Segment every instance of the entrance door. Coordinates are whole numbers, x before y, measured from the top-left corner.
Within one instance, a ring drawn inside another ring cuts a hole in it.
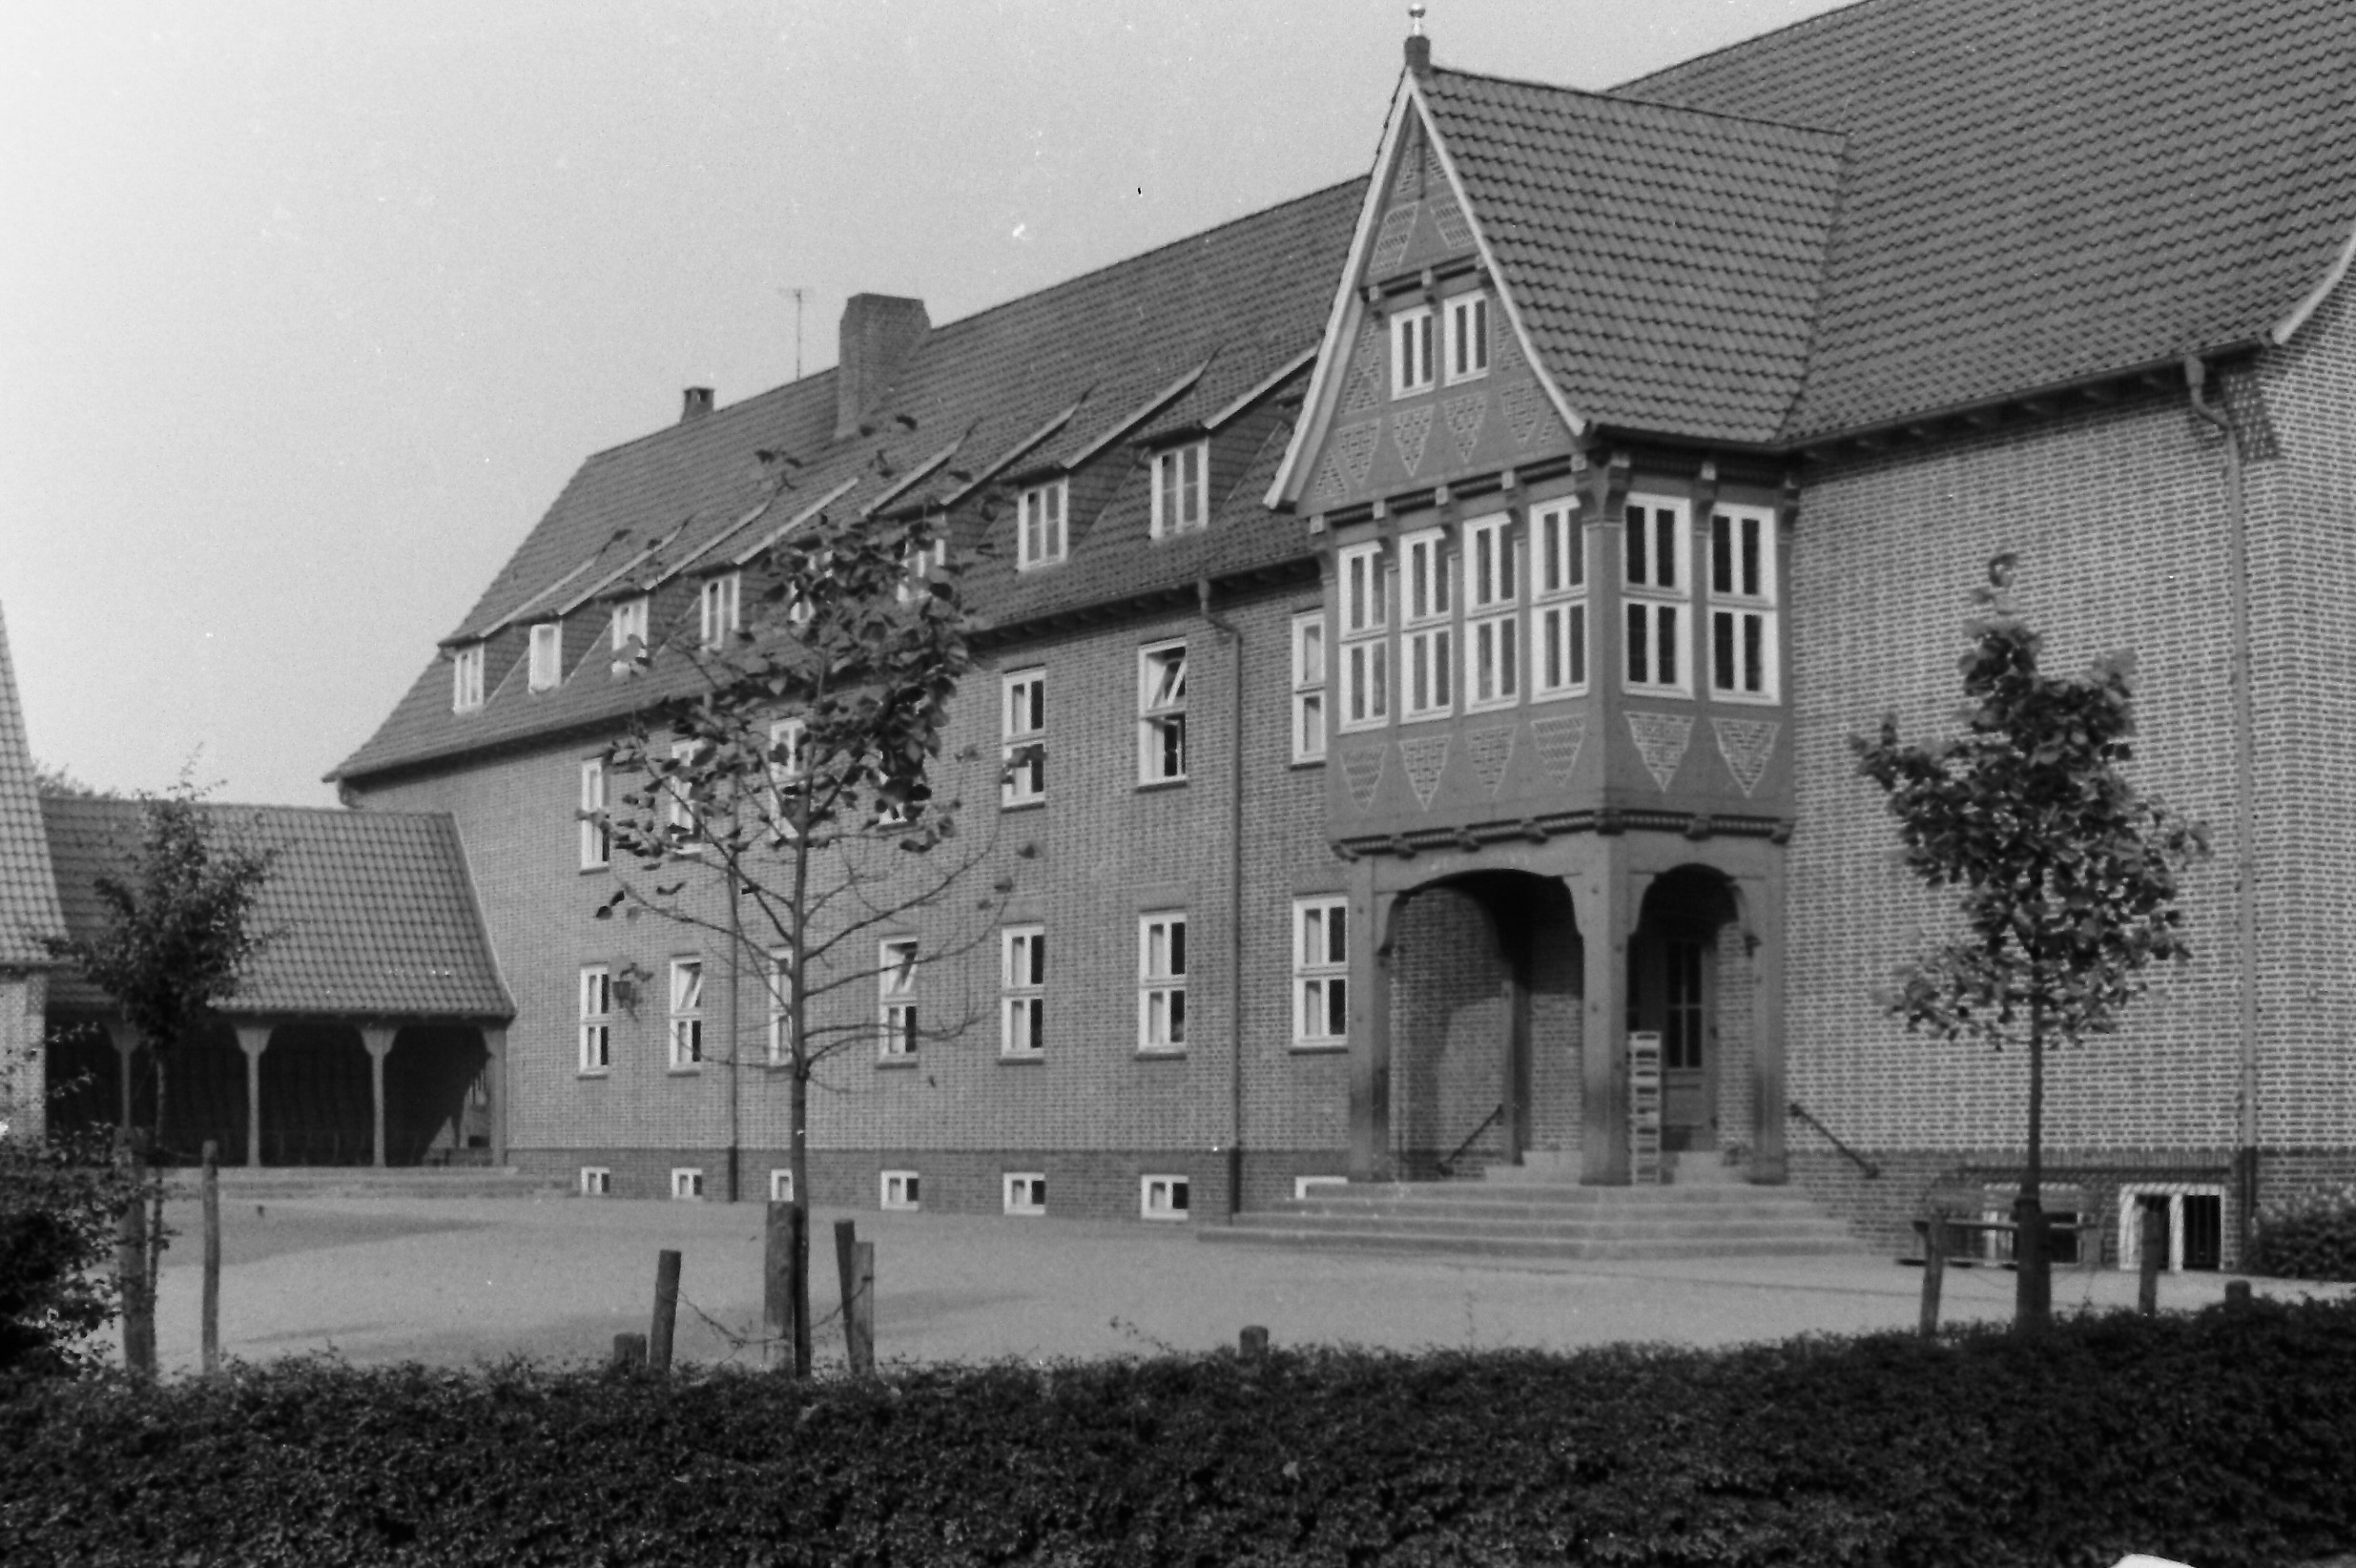
[[[1662,1146],[1665,1150],[1690,1150],[1715,1147],[1714,1097],[1711,1091],[1711,951],[1707,941],[1645,933],[1630,944],[1629,1029],[1658,1031],[1662,1040],[1663,1104]]]

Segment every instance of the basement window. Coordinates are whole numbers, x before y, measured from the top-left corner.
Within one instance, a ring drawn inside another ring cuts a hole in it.
[[[1141,1176],[1141,1218],[1156,1221],[1185,1221],[1188,1217],[1190,1202],[1190,1183],[1188,1177],[1180,1175],[1149,1175]]]

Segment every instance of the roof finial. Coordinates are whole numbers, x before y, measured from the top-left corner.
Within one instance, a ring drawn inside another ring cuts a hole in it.
[[[1408,10],[1411,20],[1411,36],[1420,37],[1424,35],[1423,22],[1428,7],[1419,0],[1408,7]]]
[[[1422,0],[1416,0],[1408,8],[1412,30],[1405,42],[1405,54],[1407,70],[1419,76],[1428,74],[1431,69],[1431,42],[1422,30],[1427,8]]]

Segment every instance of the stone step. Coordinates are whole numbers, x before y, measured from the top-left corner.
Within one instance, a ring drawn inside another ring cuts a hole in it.
[[[1844,1235],[1837,1240],[1770,1236],[1689,1239],[1662,1237],[1616,1239],[1547,1237],[1498,1237],[1477,1234],[1436,1236],[1395,1231],[1347,1232],[1324,1229],[1267,1229],[1212,1225],[1196,1232],[1196,1240],[1211,1245],[1570,1261],[1687,1259],[1820,1256],[1855,1253],[1859,1248]]]

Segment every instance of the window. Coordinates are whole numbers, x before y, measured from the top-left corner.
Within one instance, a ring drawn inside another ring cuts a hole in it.
[[[774,1167],[769,1171],[769,1201],[791,1203],[794,1198],[793,1171],[787,1167]]]
[[[703,994],[704,965],[700,959],[674,959],[670,965],[671,990],[669,1067],[673,1071],[696,1071],[703,1059]]]
[[[2118,1193],[2117,1249],[2120,1269],[2131,1272],[2139,1269],[2142,1254],[2141,1215],[2146,1207],[2161,1210],[2167,1218],[2167,1251],[2160,1264],[2167,1271],[2208,1271],[2222,1268],[2223,1188],[2214,1184],[2122,1184]]]
[[[607,813],[608,804],[606,773],[602,757],[584,760],[580,768],[579,801],[580,819],[578,824],[580,867],[585,870],[601,868],[610,864],[611,832]]]
[[[1345,1175],[1305,1175],[1295,1177],[1293,1197],[1296,1202],[1305,1201],[1315,1197],[1323,1188],[1347,1188],[1350,1180]]]
[[[1066,553],[1066,512],[1068,498],[1068,482],[1061,479],[1022,491],[1019,505],[1018,567],[1025,568],[1064,560]]]
[[[1454,297],[1446,302],[1446,380],[1452,383],[1487,375],[1490,358],[1489,301],[1485,293],[1478,291]]]
[[[1684,502],[1633,500],[1626,505],[1623,541],[1626,688],[1684,695],[1691,691],[1686,664],[1684,609],[1689,594],[1688,542]]]
[[[699,1167],[673,1167],[671,1172],[672,1196],[674,1201],[701,1201],[704,1196],[704,1171]]]
[[[1294,615],[1292,626],[1292,759],[1296,762],[1316,762],[1326,755],[1325,685],[1327,665],[1324,616],[1320,611]]]
[[[1405,629],[1403,653],[1404,718],[1411,720],[1445,714],[1453,709],[1453,604],[1452,562],[1443,529],[1432,529],[1405,536],[1401,542],[1403,566],[1402,624]]]
[[[1415,307],[1394,313],[1390,324],[1392,350],[1392,394],[1395,398],[1431,389],[1435,379],[1434,345],[1434,314],[1429,307]]]
[[[1147,1051],[1182,1050],[1187,1043],[1187,917],[1182,913],[1168,912],[1142,916],[1140,922],[1139,1048]]]
[[[1003,1210],[1007,1215],[1038,1216],[1046,1214],[1046,1181],[1043,1173],[1006,1173],[1003,1177]]]
[[[1046,943],[1043,925],[1023,925],[1002,929],[1002,1054],[1010,1057],[1035,1057],[1044,1053],[1044,1022]]]
[[[772,719],[767,732],[769,802],[775,839],[781,844],[797,836],[799,815],[807,808],[799,787],[805,778],[807,764],[806,721],[798,716]]]
[[[454,712],[469,712],[482,709],[485,699],[485,649],[478,643],[458,650],[454,654],[452,708]]]
[[[879,1207],[888,1210],[917,1210],[920,1206],[919,1173],[906,1170],[886,1170],[879,1173]]]
[[[1338,728],[1347,731],[1377,727],[1388,718],[1387,583],[1381,545],[1366,545],[1340,551],[1337,567],[1337,596],[1340,624],[1341,704]]]
[[[584,966],[579,975],[578,1070],[584,1074],[603,1074],[610,1069],[612,988],[610,969],[603,965]]]
[[[702,584],[699,594],[700,642],[706,650],[716,650],[724,646],[737,629],[739,622],[739,574],[732,571],[707,580]]]
[[[1152,494],[1151,535],[1157,539],[1175,532],[1201,529],[1207,526],[1208,442],[1199,442],[1155,453],[1152,462]]]
[[[546,691],[559,686],[562,676],[562,622],[544,622],[530,627],[527,665],[527,689],[534,692]]]
[[[914,1060],[918,1050],[918,1014],[914,981],[918,964],[919,944],[914,939],[887,939],[878,944],[880,1055],[885,1060]]]
[[[585,1166],[579,1168],[579,1193],[586,1197],[611,1196],[611,1173],[610,1167]]]
[[[793,1037],[791,1013],[792,979],[789,949],[775,949],[769,952],[766,978],[768,1019],[766,1040],[768,1063],[774,1067],[788,1064],[792,1059]]]
[[[1776,633],[1775,514],[1764,509],[1726,507],[1712,514],[1710,581],[1711,688],[1713,694],[1735,700],[1775,701],[1778,692]]]
[[[1187,775],[1186,715],[1188,661],[1186,645],[1178,642],[1140,650],[1140,778],[1146,784],[1184,779]]]
[[[1519,562],[1509,515],[1500,515],[1470,522],[1464,526],[1464,555],[1467,566],[1468,598],[1466,635],[1469,647],[1467,708],[1510,706],[1520,693]]]
[[[1542,699],[1583,693],[1587,685],[1587,578],[1584,554],[1585,540],[1576,505],[1566,502],[1534,508],[1532,516],[1532,589],[1537,602],[1533,616],[1535,698]]]
[[[650,636],[651,600],[642,595],[616,602],[610,613],[610,672],[617,677],[631,672],[639,659],[651,650]]]
[[[1189,1213],[1189,1178],[1177,1175],[1146,1175],[1141,1178],[1141,1216],[1147,1220],[1185,1221]]]
[[[1008,807],[1034,803],[1044,799],[1045,756],[1044,727],[1044,672],[1041,669],[1010,673],[1003,678],[1002,722],[1004,772],[1002,780],[1002,804]]]
[[[922,591],[934,574],[946,567],[947,539],[937,535],[924,547],[904,549],[904,574],[896,591],[899,603],[909,603]]]
[[[692,850],[700,835],[692,779],[683,774],[675,774],[666,784],[666,821],[674,849]],[[702,743],[692,739],[682,739],[672,744],[671,754],[674,763],[682,766],[693,762]]]
[[[1347,898],[1335,895],[1297,898],[1294,902],[1294,1036],[1297,1045],[1331,1046],[1345,1043],[1348,1034],[1348,932]]]

